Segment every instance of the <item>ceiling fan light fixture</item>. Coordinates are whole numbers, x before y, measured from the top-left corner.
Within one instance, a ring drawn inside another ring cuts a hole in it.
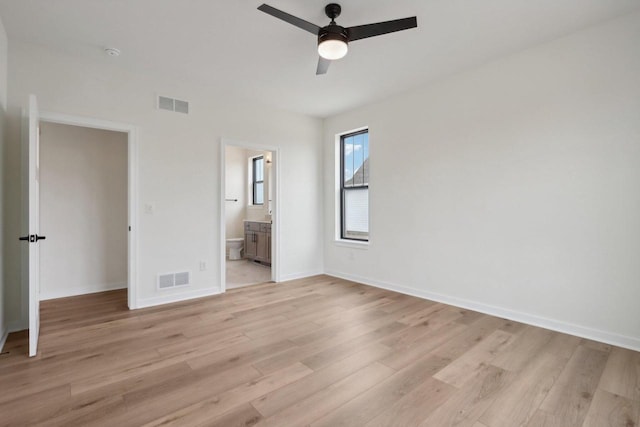
[[[341,40],[330,39],[322,41],[318,45],[318,52],[320,56],[326,59],[331,60],[336,60],[342,58],[347,54],[348,50],[348,45],[345,41]]]
[[[318,54],[323,58],[330,60],[336,60],[344,57],[348,51],[348,36],[344,28],[334,24],[331,24],[321,30],[318,36]]]
[[[330,20],[330,24],[322,27],[265,4],[258,6],[259,10],[317,36],[317,50],[320,57],[316,70],[316,75],[326,74],[331,61],[342,58],[348,53],[348,46],[350,42],[413,28],[417,28],[417,17],[412,17],[349,27],[344,27],[334,22],[341,13],[341,6],[335,3],[331,3],[325,6],[325,13]]]

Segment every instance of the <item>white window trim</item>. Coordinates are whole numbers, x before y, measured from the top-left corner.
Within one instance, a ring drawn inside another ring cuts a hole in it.
[[[369,248],[371,241],[364,241],[350,240],[338,238],[334,241],[334,245],[340,247],[344,247],[356,249],[361,249],[365,250]]]

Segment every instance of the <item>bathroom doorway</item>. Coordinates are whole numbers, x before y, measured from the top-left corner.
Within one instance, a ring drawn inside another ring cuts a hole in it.
[[[221,155],[222,160],[221,213],[221,233],[223,245],[221,255],[222,290],[231,289],[268,282],[277,281],[277,208],[277,149],[269,147],[223,141]]]

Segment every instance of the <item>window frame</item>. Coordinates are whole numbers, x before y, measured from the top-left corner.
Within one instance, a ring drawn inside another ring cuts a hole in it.
[[[264,206],[264,167],[265,163],[263,154],[252,158],[252,205],[257,206]],[[256,200],[257,189],[256,188],[259,183],[262,183],[263,189],[263,203],[257,203]],[[256,165],[258,160],[262,160],[262,165],[263,169],[262,180],[260,181],[256,179],[257,174],[256,173]]]
[[[339,180],[339,191],[340,209],[339,213],[340,219],[340,230],[339,237],[341,241],[360,244],[368,244],[370,237],[370,228],[367,233],[366,237],[360,238],[346,235],[345,230],[346,225],[345,216],[345,195],[347,191],[358,191],[365,190],[369,191],[369,183],[349,186],[350,187],[345,187],[345,178],[344,174],[345,168],[344,162],[345,158],[344,151],[344,141],[348,138],[364,134],[369,134],[369,128],[364,128],[359,130],[346,133],[339,135],[339,165],[340,169]],[[369,213],[369,204],[367,204],[367,213]],[[354,176],[356,171],[354,170]]]

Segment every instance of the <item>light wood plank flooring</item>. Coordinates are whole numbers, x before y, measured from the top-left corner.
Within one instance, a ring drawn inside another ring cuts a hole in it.
[[[640,424],[640,353],[326,276],[319,276],[280,284],[265,284],[233,290],[224,295],[136,311],[126,310],[126,293],[120,291],[42,302],[40,351],[36,358],[28,359],[26,333],[11,334],[0,359],[0,425],[85,426],[199,425],[216,426],[460,426],[484,427],[515,426],[636,426]]]

